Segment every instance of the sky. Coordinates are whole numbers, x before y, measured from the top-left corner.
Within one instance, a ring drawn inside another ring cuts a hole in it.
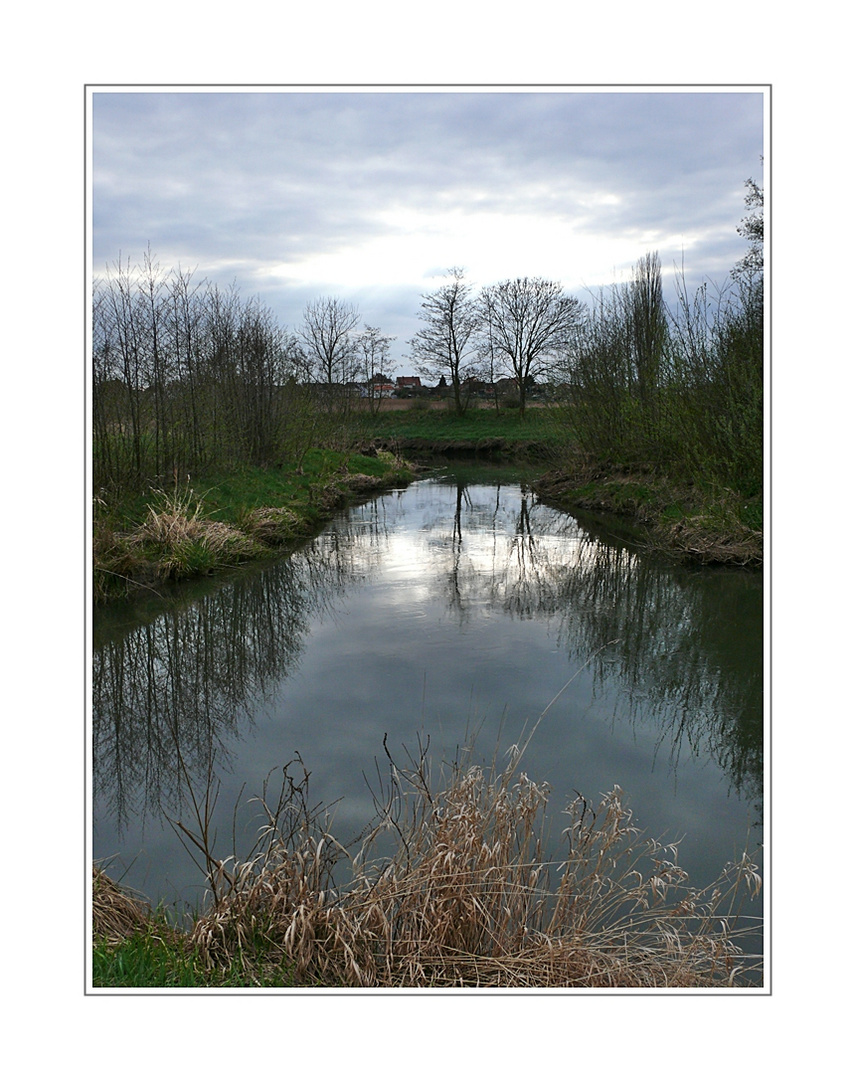
[[[396,374],[413,374],[407,342],[418,331],[421,297],[439,287],[448,268],[461,266],[476,289],[511,277],[538,276],[561,282],[568,293],[586,301],[597,288],[626,277],[636,260],[652,249],[660,253],[667,298],[675,293],[671,279],[679,264],[688,282],[723,282],[747,246],[735,230],[744,213],[745,179],[763,180],[764,96],[761,87],[694,90],[474,89],[185,89],[92,87],[92,270],[96,276],[118,260],[137,262],[148,247],[162,269],[195,270],[195,277],[226,285],[237,283],[244,298],[259,297],[283,325],[297,330],[307,301],[334,295],[359,307],[361,321],[395,337],[390,354]]]

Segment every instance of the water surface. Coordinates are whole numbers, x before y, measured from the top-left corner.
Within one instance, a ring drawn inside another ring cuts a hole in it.
[[[114,857],[111,872],[155,900],[199,905],[202,877],[163,815],[192,822],[184,767],[199,791],[212,756],[220,790],[214,819],[220,856],[250,845],[254,823],[245,801],[298,752],[310,771],[314,800],[335,806],[334,832],[344,842],[358,835],[374,813],[369,781],[386,746],[398,757],[427,744],[437,766],[474,737],[477,759],[500,755],[536,727],[522,764],[530,778],[551,783],[553,816],[580,791],[591,801],[618,783],[647,833],[680,842],[680,861],[697,885],[705,884],[748,845],[761,844],[763,745],[762,696],[762,578],[742,571],[681,568],[641,554],[611,531],[587,525],[539,503],[512,474],[471,468],[439,474],[341,513],[324,532],[288,557],[222,579],[189,586],[174,598],[114,607],[95,613],[93,684],[93,846],[95,858]]]

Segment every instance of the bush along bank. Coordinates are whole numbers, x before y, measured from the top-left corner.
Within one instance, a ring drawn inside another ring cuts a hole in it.
[[[660,260],[655,251],[637,261],[631,280],[601,291],[579,326],[565,388],[565,445],[577,447],[578,461],[571,456],[562,476],[549,477],[540,487],[566,505],[629,514],[649,527],[653,546],[697,562],[760,566],[763,558],[764,420],[765,367],[762,192],[750,179],[745,203],[750,213],[736,230],[750,241],[750,249],[721,287],[705,282],[692,292],[680,274],[675,281],[677,292],[671,306],[664,301]]]
[[[727,487],[712,483],[704,485],[676,481],[653,470],[635,469],[604,469],[581,455],[577,461],[545,474],[531,485],[533,491],[544,502],[571,513],[575,510],[620,515],[642,528],[647,548],[683,561],[705,565],[723,565],[759,569],[763,566],[763,506],[760,494],[748,498]]]
[[[379,450],[374,456],[318,450],[307,453],[300,468],[285,466],[276,469],[244,468],[233,473],[205,475],[197,483],[187,476],[182,483],[175,476],[169,489],[152,487],[146,495],[111,498],[103,492],[96,496],[93,519],[93,598],[96,603],[128,597],[186,579],[231,570],[251,560],[269,557],[284,547],[312,536],[337,509],[372,493],[412,481],[415,468],[394,454]]]

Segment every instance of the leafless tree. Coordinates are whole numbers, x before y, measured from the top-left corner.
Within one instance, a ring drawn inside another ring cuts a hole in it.
[[[299,335],[305,346],[309,362],[316,370],[321,381],[331,385],[335,383],[346,384],[352,380],[355,374],[357,349],[353,334],[360,320],[360,314],[358,308],[335,297],[323,297],[307,304],[304,310],[304,322]]]
[[[309,389],[302,378],[303,354],[295,335],[277,325],[272,312],[255,300],[243,301],[235,285],[227,290],[206,282],[193,283],[193,274],[179,270],[163,273],[148,249],[138,265],[120,259],[95,281],[93,289],[92,360],[93,475],[96,489],[150,484],[216,464],[224,468],[242,462],[263,465],[279,460],[285,455],[300,456],[315,429]]]
[[[560,283],[536,277],[506,280],[483,290],[479,302],[482,341],[489,340],[491,353],[516,385],[521,416],[524,412],[528,389],[533,380],[551,371],[556,362],[566,351],[582,314],[582,306],[578,300],[565,294]]]
[[[474,370],[479,322],[478,308],[472,296],[472,286],[466,282],[462,268],[455,267],[448,270],[446,283],[434,292],[423,295],[420,318],[424,325],[409,343],[412,358],[419,373],[430,378],[446,377],[453,391],[456,410],[460,413],[465,411],[467,403],[465,381]]]
[[[368,390],[370,407],[374,413],[380,408],[381,395],[378,388],[381,384],[380,375],[388,376],[394,368],[389,357],[391,343],[395,340],[394,336],[383,335],[377,327],[366,325],[357,339],[360,362],[360,375]]]

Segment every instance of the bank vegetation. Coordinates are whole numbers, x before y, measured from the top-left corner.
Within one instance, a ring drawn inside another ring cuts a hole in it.
[[[221,573],[251,561],[270,558],[314,534],[337,509],[382,490],[411,481],[415,467],[384,449],[369,455],[312,449],[306,451],[301,471],[244,466],[225,473],[209,472],[204,478],[204,486],[195,487],[189,477],[166,488],[150,488],[147,492],[97,500],[93,528],[93,597],[96,603],[164,590],[185,579]]]
[[[672,303],[664,297],[660,261],[655,251],[639,259],[630,280],[594,294],[569,350],[563,414],[565,455],[541,485],[542,492],[565,505],[629,513],[653,528],[654,545],[697,561],[759,566],[763,558],[764,452],[764,354],[763,193],[751,179],[746,183],[746,214],[737,231],[749,241],[748,252],[719,288],[707,282],[691,292],[679,274]]]
[[[209,881],[210,903],[187,927],[181,929],[111,880],[103,867],[93,868],[94,986],[258,986],[272,988],[637,988],[727,988],[760,984],[757,925],[741,913],[741,900],[758,894],[762,881],[752,857],[744,852],[709,888],[694,888],[677,862],[677,848],[643,836],[617,787],[592,804],[580,795],[564,810],[563,853],[549,862],[544,848],[549,787],[530,780],[520,768],[521,749],[514,746],[504,767],[477,765],[465,754],[442,783],[432,782],[427,753],[378,769],[375,799],[378,817],[355,847],[342,845],[331,832],[330,815],[312,806],[308,773],[299,758],[271,779],[257,801],[260,819],[256,848],[244,859],[218,857],[209,828],[210,795],[196,799],[197,819],[172,822]]]

